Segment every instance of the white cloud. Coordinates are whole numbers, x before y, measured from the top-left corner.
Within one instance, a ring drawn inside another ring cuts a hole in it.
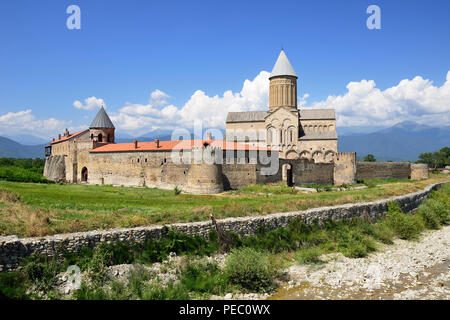
[[[324,101],[308,103],[309,93],[299,97],[299,107],[326,108],[332,108],[336,110],[338,126],[388,126],[407,120],[432,125],[450,125],[450,70],[446,76],[446,82],[440,87],[433,86],[433,82],[418,76],[411,80],[402,80],[395,86],[383,91],[376,87],[376,83],[372,80],[364,80],[348,83],[345,95],[330,96]],[[170,96],[159,90],[155,90],[150,96],[149,103],[144,105],[128,103],[111,117],[119,129],[142,133],[158,129],[172,129],[178,127],[192,128],[195,120],[202,119],[204,127],[224,127],[227,113],[231,111],[251,111],[264,110],[268,109],[269,72],[262,71],[252,80],[245,80],[240,92],[225,91],[222,95],[208,96],[203,90],[197,90],[181,108],[168,104],[163,100]]]
[[[83,103],[78,100],[77,100],[73,102],[73,106],[78,109],[90,110],[97,109],[101,108],[103,105],[106,109],[106,106],[103,99],[97,98],[94,96],[92,97],[87,98],[84,100],[85,104],[83,106]]]
[[[167,99],[171,97],[167,94],[158,89],[155,89],[150,95],[150,102],[154,104],[155,105],[163,105],[167,103],[166,100]]]
[[[51,137],[56,137],[58,133],[63,133],[66,127],[73,132],[80,130],[82,129],[79,127],[73,127],[70,121],[59,120],[54,118],[45,119],[43,120],[35,118],[31,109],[17,112],[10,112],[0,116],[0,135],[6,135],[10,136],[15,135],[28,134],[47,139]]]
[[[323,101],[308,103],[309,93],[299,97],[299,107],[326,108],[335,108],[337,116],[338,126],[388,126],[402,121],[409,120],[431,125],[450,125],[450,72],[448,71],[446,81],[441,87],[434,86],[432,81],[418,76],[410,80],[401,80],[397,85],[383,91],[376,87],[376,83],[372,80],[364,80],[348,83],[346,93],[342,95],[330,96]],[[227,113],[231,111],[247,111],[268,110],[269,71],[262,71],[254,78],[245,80],[240,92],[225,91],[222,95],[209,96],[202,90],[196,90],[186,103],[180,107],[168,103],[169,94],[157,89],[150,93],[147,104],[127,103],[116,112],[109,112],[112,120],[118,129],[134,135],[138,135],[158,129],[192,128],[195,120],[203,120],[203,127],[224,127]],[[31,109],[14,114],[10,113],[0,117],[0,126],[5,127],[2,123],[27,123],[32,127],[39,131],[39,125],[31,125],[33,121],[49,128],[46,132],[54,135],[57,126],[59,130],[68,124],[63,121],[54,119],[42,120],[35,120],[31,113]],[[86,99],[84,105],[79,101],[73,102],[76,108],[89,110],[98,108],[104,103],[103,99],[91,97]],[[43,121],[49,122],[44,125]]]
[[[165,101],[170,96],[159,90],[152,91],[148,104],[134,104],[128,103],[120,109],[118,113],[109,115],[117,128],[129,131],[133,131],[134,134],[140,134],[157,129],[172,129],[179,127],[192,128],[195,120],[199,119],[203,120],[203,126],[212,127],[224,127],[227,113],[231,111],[239,111],[266,110],[268,103],[269,78],[270,72],[262,71],[252,80],[245,80],[242,89],[239,93],[234,93],[229,90],[224,92],[222,96],[217,95],[210,97],[204,91],[200,90],[195,91],[188,101],[180,108],[173,105],[168,105]]]
[[[381,125],[389,126],[407,120],[413,121],[424,124],[435,125],[450,125],[450,71],[447,72],[446,81],[441,87],[434,86],[432,81],[421,77],[417,76],[411,80],[405,79],[400,81],[397,85],[383,91],[375,87],[376,83],[372,80],[363,80],[359,82],[350,82],[347,86],[347,94],[336,96],[330,96],[324,101],[311,103],[311,107],[316,108],[335,108],[337,115],[337,126],[346,126]]]

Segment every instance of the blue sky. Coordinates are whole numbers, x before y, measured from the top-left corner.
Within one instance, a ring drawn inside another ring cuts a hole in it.
[[[215,119],[205,125],[218,126],[225,113],[213,109],[242,110],[265,109],[264,71],[270,72],[282,46],[299,76],[299,96],[306,98],[305,107],[336,107],[340,126],[364,126],[389,125],[398,120],[410,120],[437,125],[450,125],[449,118],[441,117],[449,111],[450,81],[445,82],[450,66],[450,1],[419,1],[344,0],[324,1],[165,1],[41,0],[37,1],[5,0],[0,2],[0,134],[12,130],[11,125],[27,124],[22,131],[48,138],[52,131],[67,126],[76,130],[88,124],[95,115],[97,108],[86,109],[73,107],[75,100],[86,106],[85,99],[92,97],[103,100],[122,133],[138,134],[169,125],[189,125],[190,116],[207,118],[210,112]],[[69,30],[66,26],[66,8],[74,3],[81,8],[81,30]],[[366,26],[367,6],[377,4],[381,10],[381,30],[369,30]],[[241,91],[246,78],[253,84],[246,94]],[[229,90],[240,97],[224,98],[223,93]],[[156,90],[164,92],[152,100],[149,95]],[[367,119],[356,111],[365,108],[369,115]],[[406,87],[398,86],[401,80],[407,80]],[[346,86],[354,81],[353,92]]]

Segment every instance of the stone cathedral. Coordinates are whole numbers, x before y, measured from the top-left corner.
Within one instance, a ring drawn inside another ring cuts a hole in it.
[[[227,139],[271,148],[273,150],[278,150],[280,159],[310,159],[317,163],[332,162],[334,156],[337,152],[337,138],[335,113],[334,109],[298,109],[297,100],[297,84],[298,76],[282,49],[269,78],[270,82],[269,95],[269,107],[267,111],[236,112],[229,112],[226,121],[226,135]],[[245,134],[248,132],[258,132],[262,134]]]

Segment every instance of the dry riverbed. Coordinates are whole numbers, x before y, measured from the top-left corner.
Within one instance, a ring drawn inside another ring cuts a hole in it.
[[[330,254],[322,257],[323,264],[310,266],[304,265],[295,265],[285,270],[289,282],[283,286],[273,295],[268,299],[433,299],[448,300],[450,296],[450,225],[439,230],[424,232],[418,241],[395,240],[393,245],[382,245],[379,250],[365,258],[357,259],[347,258],[340,254]]]

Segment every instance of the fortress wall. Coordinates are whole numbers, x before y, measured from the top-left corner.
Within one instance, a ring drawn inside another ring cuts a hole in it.
[[[196,235],[207,236],[212,228],[210,220],[204,222],[182,223],[170,224],[165,226],[155,225],[143,227],[91,231],[32,238],[24,238],[20,239],[14,236],[0,237],[0,271],[11,270],[17,266],[21,259],[34,253],[49,256],[59,255],[64,250],[71,252],[77,252],[86,247],[93,248],[102,243],[107,242],[115,243],[119,242],[140,243],[153,239],[158,239],[169,229],[190,235]],[[217,220],[217,222],[223,229],[237,233],[242,232],[247,236],[255,233],[258,228],[264,225],[268,230],[288,226],[291,221],[300,220],[309,224],[325,221],[331,219],[335,221],[356,218],[375,220],[385,215],[387,211],[387,205],[389,201],[394,201],[400,205],[404,212],[410,212],[415,210],[429,194],[432,190],[436,189],[444,183],[437,183],[427,187],[423,190],[404,195],[376,201],[317,208],[307,210],[247,217],[230,218]]]
[[[314,161],[306,159],[296,159],[294,160],[280,159],[280,167],[286,164],[290,164],[292,168],[292,176],[294,185],[313,184],[317,184],[328,185],[333,184],[334,163],[315,163]]]
[[[366,179],[385,179],[389,178],[402,179],[409,179],[411,174],[411,168],[409,162],[356,162],[356,176],[357,180]]]
[[[130,186],[139,186],[156,187],[164,189],[172,189],[178,186],[184,186],[187,181],[187,176],[190,164],[182,164],[178,165],[173,163],[171,157],[171,152],[116,152],[114,153],[90,153],[89,179],[89,183],[94,184],[106,184]]]
[[[223,178],[224,186],[225,190],[242,188],[250,184],[258,183],[258,165],[246,163],[247,164],[238,164],[223,164],[222,167]]]
[[[90,184],[106,184],[130,186],[141,186],[156,187],[166,189],[171,189],[178,187],[185,191],[194,190],[192,172],[190,176],[191,164],[187,163],[177,164],[173,162],[171,156],[171,151],[163,152],[125,152],[103,153],[90,153],[88,180]],[[271,176],[265,176],[261,174],[262,165],[249,160],[249,153],[228,154],[229,157],[240,157],[226,161],[227,154],[223,153],[224,159],[222,166],[222,179],[225,190],[241,188],[252,183],[264,183],[273,182],[281,180],[278,173]],[[212,171],[208,169],[208,164],[203,167],[198,165],[195,167],[197,179],[201,179],[205,185],[196,189],[207,188],[206,181],[209,180],[219,179],[214,175],[210,177]],[[81,165],[79,165],[79,172],[81,172]],[[188,186],[188,179],[190,183]]]
[[[345,184],[349,185],[350,184],[354,184],[356,181],[356,152],[342,152],[334,154],[334,174],[333,172],[334,185],[339,186]]]
[[[66,176],[66,160],[64,155],[56,155],[54,156],[50,156],[46,158],[43,175],[48,179],[50,180],[57,181],[65,180]]]
[[[429,174],[428,165],[426,164],[411,164],[411,179],[414,180],[428,179],[429,178]]]
[[[250,152],[246,151],[245,153],[235,152],[234,155],[224,153],[224,161],[222,168],[224,186],[225,190],[242,188],[250,184],[261,183],[263,184],[281,181],[281,163],[275,163],[279,166],[274,168],[275,173],[271,175],[267,175],[266,169],[270,169],[270,164],[266,165],[262,165],[260,162],[261,160],[259,156],[256,152]],[[278,162],[278,154],[275,153],[274,161]]]

